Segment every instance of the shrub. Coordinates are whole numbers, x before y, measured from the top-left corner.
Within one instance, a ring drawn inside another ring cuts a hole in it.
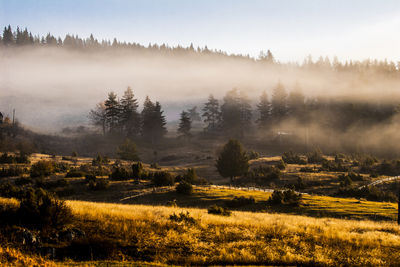
[[[88,188],[91,190],[97,191],[100,190],[104,190],[108,188],[109,186],[109,181],[106,179],[98,179],[95,181],[90,181],[88,185]]]
[[[96,176],[92,174],[86,174],[85,177],[85,183],[88,183],[92,181],[92,182],[96,182]]]
[[[344,172],[349,171],[349,167],[345,166],[342,165],[341,161],[337,160],[333,161],[325,160],[323,160],[321,170],[327,171],[330,172]]]
[[[280,170],[284,170],[286,167],[285,162],[284,164],[283,160],[281,160],[274,166]]]
[[[259,157],[259,153],[255,151],[248,151],[247,153],[249,161],[250,160],[258,159]]]
[[[67,224],[71,222],[72,214],[70,208],[62,201],[57,199],[52,195],[42,189],[35,189],[37,190],[29,189],[21,199],[19,210],[18,208],[17,212],[17,216],[20,224],[30,228],[39,229],[43,229],[49,227],[59,229],[63,227]]]
[[[48,189],[60,187],[64,187],[69,185],[69,183],[65,178],[52,181],[45,181],[45,179],[41,178],[40,179],[36,179],[36,187],[41,188]]]
[[[316,149],[314,151],[307,154],[307,161],[308,163],[317,164],[321,163],[325,160],[324,159],[323,155],[321,151],[322,150]]]
[[[291,151],[287,152],[284,152],[282,156],[282,160],[287,164],[301,164],[303,165],[307,163],[306,160],[302,159],[299,154],[296,154]]]
[[[193,190],[193,185],[185,181],[181,181],[176,187],[176,191],[177,193],[182,194],[188,195],[192,194]]]
[[[191,216],[189,212],[183,213],[185,212],[182,212],[178,214],[178,215],[174,213],[171,215],[169,217],[170,220],[176,222],[182,222],[188,224],[195,224],[197,223],[196,219],[195,219]]]
[[[255,200],[251,195],[251,197],[247,197],[241,196],[239,197],[235,196],[232,200],[228,201],[227,202],[227,206],[233,208],[250,205],[255,204],[256,201]]]
[[[23,174],[23,169],[17,166],[10,166],[9,168],[5,168],[3,167],[0,171],[0,178],[8,177],[12,177],[19,176]]]
[[[119,146],[118,149],[117,153],[120,158],[120,159],[127,160],[138,161],[139,159],[138,154],[137,156],[137,151],[135,143],[133,143],[130,139],[126,139],[124,143]]]
[[[8,182],[6,183],[0,184],[0,196],[10,198],[21,198],[24,192],[23,190],[18,187],[15,186]]]
[[[41,160],[31,166],[30,173],[30,175],[32,178],[37,177],[44,177],[49,176],[54,173],[54,164],[52,163],[54,162]]]
[[[291,189],[288,189],[284,191],[278,190],[274,190],[274,191],[268,200],[268,203],[272,205],[285,205],[298,206],[300,205],[302,196]]]
[[[213,205],[208,208],[208,213],[211,214],[226,216],[230,216],[232,212],[227,209],[223,207],[217,205]]]
[[[105,165],[109,163],[109,159],[107,157],[103,157],[99,154],[98,153],[97,157],[92,160],[92,166],[100,166]]]
[[[112,171],[112,172],[109,176],[110,179],[117,180],[127,180],[132,178],[132,174],[124,167],[120,166],[113,166]]]
[[[197,182],[198,178],[198,177],[194,168],[188,168],[186,174],[185,173],[182,177],[182,180],[186,181],[188,183],[193,184]]]
[[[156,172],[153,174],[153,178],[152,180],[154,185],[157,186],[169,186],[174,185],[175,180],[173,176],[169,173],[164,171],[160,172]]]
[[[85,173],[81,171],[76,170],[74,169],[75,170],[70,170],[65,176],[65,178],[73,178],[84,177],[85,175]]]
[[[311,173],[315,173],[320,172],[320,170],[315,168],[309,167],[303,167],[298,171],[302,172]]]
[[[142,176],[144,168],[143,169],[143,164],[141,162],[137,162],[137,163],[132,165],[132,174],[133,178],[135,178],[139,180]]]

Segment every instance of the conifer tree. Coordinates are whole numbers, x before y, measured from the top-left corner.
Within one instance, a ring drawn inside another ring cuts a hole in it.
[[[162,110],[161,111],[161,106],[159,102],[153,103],[147,95],[144,105],[141,116],[142,116],[142,136],[153,144],[161,139],[167,132],[165,125],[166,125],[166,120]]]
[[[207,125],[205,129],[208,132],[214,132],[219,127],[221,120],[221,114],[218,100],[213,97],[213,95],[210,95],[207,103],[205,103],[204,107],[202,110],[203,112],[202,117],[204,117],[204,121]]]
[[[188,138],[191,137],[190,131],[191,129],[191,123],[192,123],[189,112],[183,111],[182,112],[180,116],[180,121],[179,125],[178,132],[180,135],[180,137]]]
[[[92,124],[96,126],[101,127],[104,136],[106,134],[107,128],[106,108],[104,102],[97,104],[95,109],[92,109],[89,114],[89,119],[91,120]]]
[[[120,117],[119,121],[120,125],[127,137],[134,137],[138,135],[140,131],[140,116],[137,110],[138,106],[137,99],[135,99],[132,89],[128,87],[120,101]]]
[[[271,123],[270,112],[271,107],[268,98],[266,91],[264,91],[260,97],[260,101],[258,105],[257,106],[260,116],[258,120],[258,125],[260,129],[267,129],[270,123]]]
[[[238,91],[236,88],[227,92],[224,98],[224,103],[221,107],[221,114],[222,124],[223,130],[233,136],[237,136],[241,134],[241,103]]]
[[[9,27],[5,27],[3,33],[3,44],[7,46],[14,44],[14,36],[10,25],[7,26]]]
[[[297,83],[293,91],[291,91],[288,97],[288,112],[290,116],[298,119],[302,121],[305,119],[305,98],[301,91],[301,90],[298,84]]]
[[[229,177],[232,183],[234,178],[244,174],[248,171],[249,165],[248,161],[248,157],[242,146],[238,140],[231,139],[223,148],[217,160],[216,165],[218,171],[222,177]]]
[[[109,128],[109,132],[112,133],[116,133],[118,129],[119,124],[120,108],[119,103],[117,99],[117,95],[113,92],[108,93],[108,99],[104,102],[105,108],[105,112],[107,124]]]
[[[274,123],[278,123],[286,116],[288,111],[287,108],[287,94],[285,89],[283,85],[279,82],[275,88],[274,88],[272,97],[271,102],[271,116],[274,122]]]

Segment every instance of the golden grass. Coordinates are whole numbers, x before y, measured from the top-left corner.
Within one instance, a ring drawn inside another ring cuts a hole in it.
[[[127,205],[85,202],[81,201],[68,201],[75,214],[84,221],[96,221],[96,232],[106,233],[110,236],[117,235],[120,241],[124,243],[134,239],[138,247],[155,250],[154,261],[165,263],[188,264],[204,264],[208,263],[223,264],[311,264],[333,265],[338,264],[363,265],[380,265],[395,264],[400,262],[400,255],[392,253],[400,248],[400,231],[398,226],[392,223],[380,223],[368,221],[363,221],[332,219],[319,219],[300,216],[242,212],[233,212],[232,217],[226,217],[211,215],[204,209],[186,209],[170,207],[156,207],[140,205]],[[169,215],[182,211],[189,211],[192,216],[198,220],[199,224],[194,226],[180,225],[169,220]]]
[[[59,266],[59,265],[51,261],[45,259],[39,256],[27,255],[16,249],[8,247],[3,247],[3,245],[0,245],[0,265],[3,266],[45,266],[43,267]]]
[[[363,266],[396,265],[400,262],[400,227],[394,223],[335,219],[329,218],[312,218],[303,216],[233,211],[231,218],[208,214],[206,209],[99,203],[80,201],[67,201],[77,219],[76,226],[84,230],[88,236],[95,235],[114,240],[121,247],[136,246],[139,256],[131,257],[122,253],[116,255],[110,265],[119,261],[129,263],[146,260],[162,264],[194,265],[215,264],[300,265],[354,265]],[[174,222],[169,219],[170,214],[188,211],[199,222],[194,225]],[[41,265],[41,258],[36,259],[26,258],[18,252],[12,251],[16,256],[14,261],[29,266],[31,260]],[[96,265],[100,262],[84,263],[64,262],[59,264],[78,266],[85,264],[89,266]],[[16,205],[16,200],[0,199],[0,204]],[[3,249],[0,255],[11,254]],[[5,256],[1,256],[2,262],[8,263],[11,261],[4,261]],[[145,260],[140,255],[147,255]]]

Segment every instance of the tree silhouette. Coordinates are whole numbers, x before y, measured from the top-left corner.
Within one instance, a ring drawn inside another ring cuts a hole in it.
[[[225,144],[217,160],[216,165],[218,171],[221,176],[230,178],[231,182],[233,182],[234,178],[241,175],[245,174],[248,170],[249,167],[247,155],[242,146],[238,140],[230,139],[227,144]]]
[[[191,137],[190,131],[191,129],[191,123],[192,123],[189,112],[184,111],[183,110],[181,114],[180,121],[178,131],[181,137],[187,138]]]

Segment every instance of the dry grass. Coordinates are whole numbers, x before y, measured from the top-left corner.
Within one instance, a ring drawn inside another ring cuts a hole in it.
[[[208,214],[205,209],[112,204],[80,201],[67,201],[77,219],[76,225],[85,231],[88,236],[97,235],[117,243],[120,251],[110,259],[127,263],[137,261],[150,261],[155,263],[184,265],[191,264],[197,265],[210,264],[304,265],[356,265],[361,266],[396,265],[400,260],[400,228],[395,223],[318,218],[311,218],[302,216],[243,212],[233,212],[232,217],[226,217]],[[194,225],[174,222],[169,219],[170,214],[188,211],[199,222]],[[135,247],[137,254],[132,256],[124,252],[127,247]],[[84,263],[67,262],[66,265],[79,265]],[[8,203],[3,198],[0,203]],[[88,265],[99,263],[93,262]]]
[[[118,236],[122,243],[136,240],[136,246],[155,252],[153,260],[164,263],[187,264],[204,264],[208,263],[223,264],[311,264],[331,265],[338,264],[363,265],[380,265],[395,264],[400,261],[400,255],[392,253],[400,248],[400,230],[398,226],[392,223],[379,223],[368,221],[311,218],[300,216],[242,212],[233,212],[232,217],[223,217],[208,214],[205,209],[187,209],[168,207],[155,207],[139,205],[125,205],[69,201],[68,203],[78,217],[85,221],[96,221],[96,231]],[[180,225],[169,220],[169,215],[182,211],[189,211],[192,216],[200,222],[196,226]]]

